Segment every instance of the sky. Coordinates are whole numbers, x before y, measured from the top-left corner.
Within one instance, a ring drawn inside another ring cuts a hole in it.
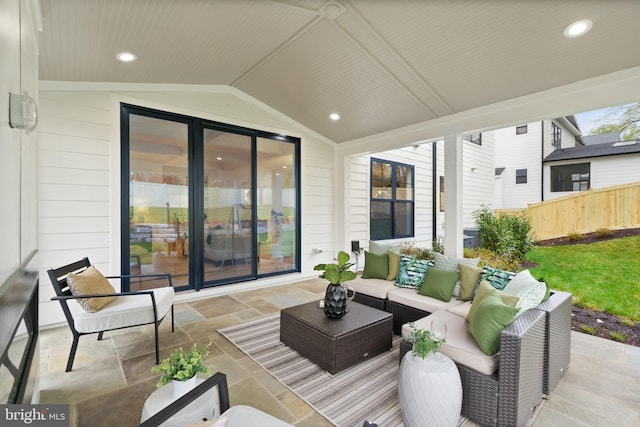
[[[610,110],[614,109],[619,107],[611,107],[613,108],[608,108],[597,110],[576,114],[574,116],[578,124],[583,135],[590,135],[590,130],[598,125],[597,120],[605,115]]]

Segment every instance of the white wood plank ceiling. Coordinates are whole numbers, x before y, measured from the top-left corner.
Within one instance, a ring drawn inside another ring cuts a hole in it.
[[[40,0],[43,22],[40,44],[40,79],[56,81],[162,83],[228,85],[250,95],[335,142],[339,143],[585,80],[640,66],[640,1],[636,0],[476,0]],[[573,21],[587,18],[594,22],[593,30],[581,38],[563,38],[563,29]],[[127,50],[139,56],[136,62],[126,64],[115,61],[116,53]],[[334,123],[327,117],[331,112],[338,112],[343,120]]]

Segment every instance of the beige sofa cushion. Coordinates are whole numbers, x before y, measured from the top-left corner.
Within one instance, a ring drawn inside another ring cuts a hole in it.
[[[415,289],[407,288],[394,288],[388,292],[387,298],[391,301],[405,305],[430,313],[458,305],[462,304],[463,302],[452,298],[450,301],[446,302],[431,297],[419,295]]]
[[[447,308],[448,311],[464,318],[467,316],[472,305],[470,301],[467,301],[463,303],[452,307]]]
[[[387,295],[390,290],[396,289],[394,282],[381,279],[377,279],[373,278],[369,279],[363,279],[360,275],[355,279],[345,282],[346,285],[354,289],[358,293],[382,299],[387,299]]]
[[[464,318],[447,310],[441,310],[423,318],[413,322],[415,327],[421,329],[430,329],[432,319],[439,319],[444,320],[447,325],[447,334],[446,341],[441,348],[442,353],[448,356],[455,362],[466,366],[485,375],[491,375],[497,370],[499,363],[499,353],[489,356],[482,352],[476,341],[467,331],[467,323]],[[402,337],[410,336],[411,330],[407,323],[402,328]]]

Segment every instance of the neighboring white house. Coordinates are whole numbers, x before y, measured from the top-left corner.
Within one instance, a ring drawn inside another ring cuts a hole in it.
[[[519,209],[526,208],[528,204],[544,200],[543,188],[548,187],[543,172],[543,159],[557,149],[562,149],[576,146],[579,142],[580,132],[573,116],[530,123],[495,130],[495,179],[494,208],[503,209]]]
[[[530,204],[563,196],[575,191],[582,191],[592,188],[601,188],[633,182],[640,181],[640,170],[637,166],[640,159],[640,145],[633,141],[620,141],[620,134],[616,132],[600,135],[581,136],[579,128],[573,116],[568,116],[550,120],[546,120],[495,130],[495,187],[493,207],[499,209],[524,209]]]

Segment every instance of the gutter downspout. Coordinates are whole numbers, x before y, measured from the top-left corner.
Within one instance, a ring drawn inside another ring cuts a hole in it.
[[[432,244],[437,238],[437,209],[436,205],[437,201],[436,193],[437,174],[437,144],[435,140],[432,143]]]
[[[543,164],[544,158],[545,139],[544,130],[544,120],[542,120],[541,123],[541,201],[544,201],[544,162]]]

